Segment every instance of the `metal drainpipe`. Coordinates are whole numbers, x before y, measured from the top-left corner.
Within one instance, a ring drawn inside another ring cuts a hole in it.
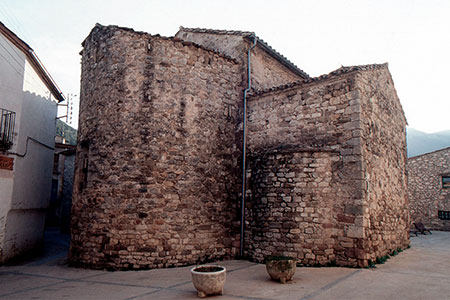
[[[251,50],[255,47],[257,43],[257,39],[255,35],[256,34],[252,34],[253,40],[254,40],[252,46],[248,50],[248,55],[247,59],[248,65],[248,87],[244,91],[244,99],[243,103],[244,107],[243,112],[243,148],[242,175],[242,187],[241,210],[240,235],[240,256],[243,257],[244,253],[244,233],[245,211],[245,205],[246,183],[246,133],[247,127],[246,129],[247,111],[247,94],[251,89]]]

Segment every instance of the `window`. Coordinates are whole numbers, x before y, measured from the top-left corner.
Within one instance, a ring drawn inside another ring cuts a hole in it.
[[[441,220],[450,220],[450,211],[438,211],[438,218]]]
[[[0,109],[0,149],[3,150],[8,149],[12,146],[13,142],[14,126],[16,113],[5,109]]]
[[[444,176],[443,174],[442,179],[442,187],[445,188],[450,188],[450,175],[446,175]]]

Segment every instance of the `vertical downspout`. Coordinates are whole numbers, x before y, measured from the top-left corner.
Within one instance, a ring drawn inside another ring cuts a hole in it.
[[[248,87],[244,91],[244,96],[243,103],[244,107],[243,112],[243,136],[242,171],[242,187],[241,210],[240,235],[240,256],[243,257],[244,251],[244,233],[245,211],[245,205],[246,183],[246,133],[247,127],[246,129],[247,111],[247,94],[251,89],[251,50],[256,46],[257,40],[255,34],[252,34],[253,40],[253,44],[248,50],[247,64],[248,78]]]

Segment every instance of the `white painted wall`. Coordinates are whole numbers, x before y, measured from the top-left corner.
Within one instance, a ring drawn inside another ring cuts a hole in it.
[[[26,57],[24,53],[20,51],[1,34],[0,35],[0,108],[2,108],[16,112],[16,120],[20,118],[20,115],[22,104],[24,78]],[[16,152],[17,146],[15,142],[11,151]],[[17,121],[15,130],[19,131],[20,124]]]
[[[14,171],[0,170],[0,263],[34,248],[43,242],[43,233],[45,221],[45,212],[50,197],[53,157],[54,140],[57,108],[56,101],[51,100],[51,94],[27,60],[25,55],[12,44],[0,35],[0,107],[16,112],[15,134],[13,147],[9,151],[8,156],[14,158]]]
[[[22,102],[24,67],[25,65],[25,55],[12,45],[5,37],[0,34],[0,108],[2,108],[16,112],[16,118],[20,114]],[[11,206],[14,178],[14,172],[6,170],[0,170],[0,263],[5,255],[4,243],[6,231],[7,215]],[[16,151],[17,147],[17,136],[15,136],[13,145],[11,151]],[[16,123],[16,133],[19,126]]]

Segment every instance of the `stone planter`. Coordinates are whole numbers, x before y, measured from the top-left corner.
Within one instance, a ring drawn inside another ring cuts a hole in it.
[[[200,265],[202,266],[197,266],[191,269],[192,278],[193,286],[197,289],[198,293],[198,297],[203,298],[209,295],[222,295],[225,282],[226,278],[226,268],[222,266],[210,265]]]
[[[266,259],[266,268],[272,280],[281,282],[283,284],[292,279],[295,273],[296,269],[296,260],[292,258],[288,257],[270,257]]]

